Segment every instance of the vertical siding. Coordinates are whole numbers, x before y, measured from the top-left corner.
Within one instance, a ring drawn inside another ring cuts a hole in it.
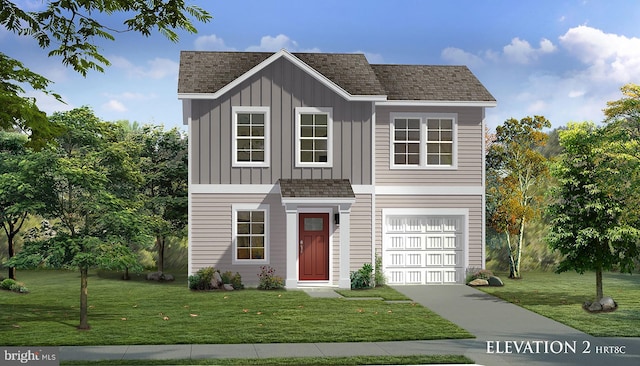
[[[376,150],[376,185],[430,185],[447,186],[456,185],[460,186],[473,185],[477,186],[482,185],[482,157],[484,153],[482,149],[482,144],[484,133],[482,129],[483,109],[479,107],[393,107],[384,106],[376,108],[376,124],[375,128]],[[440,113],[454,113],[458,114],[457,139],[457,170],[444,170],[432,169],[414,170],[390,169],[390,114],[393,112]]]
[[[444,208],[448,209],[463,208],[469,209],[467,241],[469,249],[468,253],[469,267],[474,267],[478,268],[483,267],[482,258],[482,196],[408,196],[394,195],[382,196],[378,195],[376,198],[376,211],[375,215],[376,237],[376,252],[381,253],[382,249],[382,211],[384,209],[393,209],[408,208],[412,209],[419,208],[431,209],[436,208]]]
[[[205,267],[214,267],[223,272],[228,271],[237,272],[241,274],[243,282],[248,285],[257,285],[261,265],[232,265],[233,257],[232,232],[232,204],[245,203],[268,204],[270,213],[269,222],[269,265],[276,269],[277,275],[284,277],[286,272],[285,223],[285,213],[278,194],[259,195],[251,194],[234,195],[226,194],[192,194],[192,215],[190,244],[192,248],[192,272]]]
[[[372,121],[372,107],[370,102],[349,102],[285,59],[280,59],[245,81],[218,100],[192,100],[192,134],[194,141],[192,183],[197,184],[272,184],[281,178],[305,178],[350,179],[353,184],[372,184],[371,161],[373,155],[371,142],[367,138],[371,135]],[[232,106],[270,106],[271,121],[270,168],[232,167]],[[295,107],[333,107],[333,166],[329,168],[295,168]]]

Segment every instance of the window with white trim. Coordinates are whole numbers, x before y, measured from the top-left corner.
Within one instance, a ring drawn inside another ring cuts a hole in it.
[[[268,205],[233,205],[233,237],[234,263],[238,264],[245,263],[268,263],[269,235],[268,224],[269,218],[268,211]]]
[[[295,109],[296,113],[296,166],[303,167],[332,167],[332,108],[299,107]]]
[[[457,116],[453,114],[411,114],[400,113],[391,115],[391,168],[455,168],[457,164],[456,159],[456,122]]]
[[[233,119],[233,137],[232,141],[233,157],[233,166],[241,166],[264,167],[269,166],[269,148],[270,144],[269,137],[269,107],[248,107],[237,106],[232,107]]]

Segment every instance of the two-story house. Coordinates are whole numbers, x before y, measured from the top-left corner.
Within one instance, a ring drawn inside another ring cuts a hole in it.
[[[272,266],[288,288],[311,286],[350,287],[350,273],[381,254],[384,272],[389,284],[463,283],[466,267],[484,268],[484,189],[484,108],[496,106],[496,101],[466,66],[370,65],[363,54],[294,53],[284,50],[274,53],[246,52],[181,52],[178,94],[183,103],[184,120],[189,132],[189,274],[207,266],[240,273],[245,283],[256,285],[261,266]]]

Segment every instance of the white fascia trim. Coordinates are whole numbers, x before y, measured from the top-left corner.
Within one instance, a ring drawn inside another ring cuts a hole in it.
[[[355,198],[333,198],[329,197],[325,198],[317,197],[283,197],[281,201],[283,205],[300,204],[308,205],[311,204],[324,205],[331,204],[329,205],[343,204],[347,204],[351,205],[355,202]]]
[[[352,95],[311,67],[290,53],[285,49],[281,49],[233,81],[214,93],[178,93],[178,99],[217,99],[246,80],[278,59],[283,57],[297,66],[346,100],[351,101],[383,101],[387,100],[387,95]]]
[[[375,195],[484,195],[484,186],[375,186]]]
[[[450,107],[496,107],[498,102],[486,101],[441,101],[433,100],[435,101],[423,100],[387,100],[385,101],[376,101],[376,106],[427,106]]]
[[[352,189],[355,194],[375,194],[375,186],[371,185],[352,185]]]
[[[279,186],[276,184],[192,184],[190,188],[191,193],[200,194],[206,193],[213,194],[269,194],[274,193],[279,194]]]
[[[466,208],[390,208],[386,209],[382,209],[382,215],[384,219],[387,216],[398,216],[396,215],[404,216],[415,215],[438,216],[444,216],[448,215],[455,216],[468,216],[470,210]]]

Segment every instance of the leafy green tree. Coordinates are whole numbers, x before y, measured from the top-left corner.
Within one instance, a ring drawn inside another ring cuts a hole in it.
[[[100,121],[89,108],[84,107],[61,113],[56,113],[50,118],[53,122],[65,127],[65,133],[58,138],[58,148],[51,152],[56,156],[49,173],[55,182],[46,193],[55,199],[44,209],[48,216],[59,221],[55,236],[23,243],[23,248],[9,263],[18,267],[30,267],[43,266],[57,268],[72,268],[80,271],[81,284],[80,303],[80,329],[89,329],[88,316],[88,273],[90,268],[96,267],[108,269],[141,269],[129,245],[130,241],[138,238],[137,232],[145,232],[146,226],[139,218],[137,208],[132,202],[130,190],[140,180],[139,173],[126,145],[118,144],[118,131],[116,125]]]
[[[137,140],[141,148],[141,170],[144,180],[143,193],[146,211],[155,240],[155,245],[158,252],[157,261],[158,271],[163,273],[165,252],[169,237],[179,237],[184,235],[184,230],[187,224],[187,200],[188,186],[187,182],[188,158],[188,142],[186,137],[175,128],[165,132],[163,126],[144,126],[141,133],[135,134]]]
[[[553,166],[552,173],[558,184],[551,192],[554,201],[548,206],[547,211],[551,227],[546,239],[550,246],[564,255],[557,268],[557,272],[574,270],[581,274],[587,271],[596,271],[596,301],[603,297],[602,271],[617,269],[631,272],[634,266],[634,260],[640,253],[638,246],[640,232],[634,220],[629,220],[626,212],[638,207],[629,207],[626,195],[629,191],[624,179],[625,169],[620,170],[620,162],[625,160],[608,143],[608,129],[596,127],[593,123],[569,123],[568,129],[560,132],[560,143],[564,150],[564,154]]]
[[[497,127],[495,142],[490,145],[487,157],[487,213],[488,222],[493,229],[504,235],[508,250],[509,260],[509,278],[521,278],[520,269],[523,249],[525,245],[525,233],[529,220],[538,215],[540,210],[539,205],[543,197],[538,187],[545,182],[548,176],[548,168],[544,157],[538,149],[546,143],[547,135],[541,129],[550,127],[550,123],[544,116],[533,116],[518,120],[513,118],[509,119],[502,125]]]
[[[115,40],[114,34],[125,32],[136,32],[149,37],[155,30],[174,42],[179,41],[178,32],[197,33],[192,21],[207,22],[211,19],[211,15],[199,7],[186,4],[185,0],[148,1],[144,0],[47,0],[43,9],[34,11],[28,11],[24,2],[0,0],[0,27],[20,36],[30,37],[36,40],[41,48],[48,51],[49,56],[61,57],[63,65],[71,67],[85,77],[90,70],[104,71],[104,67],[110,64],[107,58],[101,54],[97,43],[99,39],[108,40]],[[60,96],[49,91],[51,81],[29,70],[23,63],[0,52],[0,128],[8,128],[16,126],[30,134],[32,145],[39,147],[60,132],[55,126],[49,124],[45,114],[36,106],[35,99],[21,96],[24,92],[23,86],[28,85],[35,90],[48,93],[60,100]],[[124,20],[120,25],[107,23],[115,19],[123,19],[116,14],[124,15]]]

